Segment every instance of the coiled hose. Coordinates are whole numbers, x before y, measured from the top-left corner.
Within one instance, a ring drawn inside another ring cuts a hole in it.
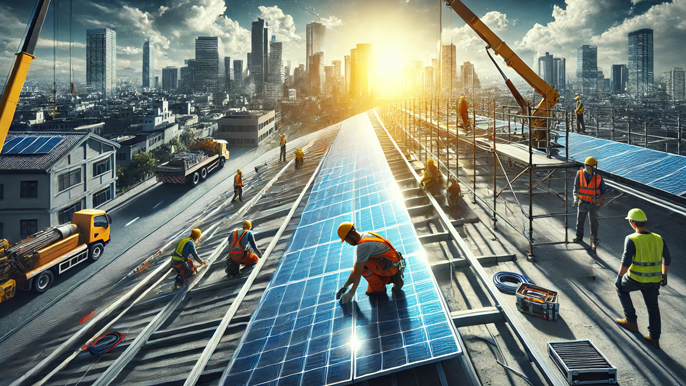
[[[520,284],[535,284],[530,280],[521,274],[513,272],[501,271],[497,272],[493,275],[493,282],[500,292],[513,295],[515,294]],[[505,283],[513,283],[516,285],[508,284]]]
[[[89,351],[92,355],[97,357],[102,355],[114,349],[117,345],[123,341],[125,334],[115,331],[103,335],[97,338],[89,347]]]

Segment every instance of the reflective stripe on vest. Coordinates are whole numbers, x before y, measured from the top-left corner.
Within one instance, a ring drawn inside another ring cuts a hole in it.
[[[596,198],[600,195],[600,191],[599,187],[602,181],[601,175],[596,174],[592,176],[590,183],[586,181],[585,174],[583,170],[579,170],[579,197],[581,200],[594,203],[598,199]]]
[[[362,238],[358,243],[358,244],[366,242],[380,242],[386,245],[389,249],[389,250],[381,254],[373,256],[370,256],[370,258],[383,259],[389,260],[391,263],[395,263],[399,261],[397,252],[393,246],[389,241],[378,234],[373,232],[366,232],[373,235],[375,237]]]
[[[662,264],[663,242],[662,237],[654,233],[646,234],[635,233],[629,236],[635,246],[636,252],[632,259],[632,264],[629,268],[630,277],[634,280],[641,283],[659,283],[662,279]]]
[[[247,233],[247,231],[243,230],[242,234],[238,237],[238,230],[237,228],[234,232],[233,237],[233,241],[229,249],[229,254],[234,253],[240,252],[241,254],[243,253],[245,249],[240,246],[240,242],[242,239]]]
[[[234,181],[234,185],[238,185],[242,187],[242,179],[241,175],[237,174],[236,175]]]
[[[584,109],[584,105],[583,104],[581,101],[577,101],[576,113],[577,112],[579,114],[583,113]]]
[[[181,261],[185,261],[185,259],[183,256],[183,250],[188,242],[192,240],[191,237],[187,237],[180,240],[175,250],[172,255],[172,259],[175,260]]]

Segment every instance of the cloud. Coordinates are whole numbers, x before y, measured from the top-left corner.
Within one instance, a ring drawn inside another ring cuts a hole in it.
[[[142,53],[142,49],[141,48],[128,46],[123,46],[117,45],[117,54],[132,55],[136,54],[140,54]]]
[[[483,54],[486,44],[473,30],[470,26],[464,25],[460,27],[443,29],[443,44],[446,45],[452,44],[456,45],[458,59],[462,61],[467,60],[464,56],[479,52]],[[495,32],[501,34],[508,30],[510,24],[506,14],[495,11],[491,11],[484,15],[481,19],[487,26]],[[478,55],[486,59],[485,55]]]
[[[284,14],[282,10],[277,6],[269,7],[259,6],[260,15],[258,17],[263,19],[268,22],[272,34],[276,35],[278,41],[289,42],[302,40],[302,37],[296,34],[296,27],[292,16]]]
[[[328,28],[332,28],[336,27],[341,26],[343,25],[343,21],[337,17],[333,15],[328,17],[319,19],[321,20],[319,21]]]

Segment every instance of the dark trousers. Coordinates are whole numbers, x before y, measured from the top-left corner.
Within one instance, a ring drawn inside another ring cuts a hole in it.
[[[280,161],[286,162],[286,146],[284,145],[285,146],[281,146],[280,155]]]
[[[587,216],[589,217],[591,237],[593,241],[593,239],[598,239],[598,208],[595,204],[584,201],[581,201],[578,210],[577,216],[576,231],[576,235],[583,238],[584,234],[584,223]]]
[[[637,315],[629,293],[636,291],[641,291],[648,310],[649,320],[648,330],[651,338],[656,340],[660,338],[661,332],[661,320],[658,302],[660,283],[640,283],[630,278],[628,274],[623,277],[621,289],[617,291],[620,301],[624,310],[624,315],[629,322],[633,323],[637,323]]]
[[[461,117],[463,125],[465,132],[467,132],[471,131],[471,123],[468,114],[464,113],[466,114],[461,114]]]
[[[239,198],[241,202],[243,201],[242,198],[242,186],[234,185],[234,195],[232,201],[235,201],[237,197]]]
[[[577,132],[582,133],[580,132],[585,132],[585,126],[583,114],[577,114],[579,113],[576,114],[577,120]]]

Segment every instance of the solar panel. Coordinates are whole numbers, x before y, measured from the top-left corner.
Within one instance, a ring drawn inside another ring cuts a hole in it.
[[[29,146],[39,138],[37,137],[19,137],[20,141],[19,141],[9,150],[4,154],[20,154],[25,148]]]
[[[3,147],[2,154],[20,154],[24,155],[33,154],[48,154],[55,146],[61,142],[63,138],[55,137],[46,137],[28,136],[26,137],[16,137],[6,142]]]
[[[33,142],[28,146],[23,149],[20,153],[21,154],[33,154],[50,140],[50,138],[48,137],[39,137]]]
[[[3,146],[2,153],[3,154],[8,154],[9,151],[17,144],[22,140],[23,140],[23,137],[15,137],[5,142]]]
[[[292,241],[256,310],[229,366],[226,384],[239,385],[255,385],[272,382],[299,385],[320,385],[356,381],[420,364],[462,354],[454,327],[427,263],[401,196],[368,117],[361,115],[345,122],[322,166]],[[353,302],[342,306],[335,298],[336,292],[347,280],[354,261],[354,247],[341,243],[337,235],[337,226],[344,221],[354,221],[361,231],[373,230],[390,240],[406,259],[405,282],[402,291],[372,298],[366,296],[367,281],[361,280]]]
[[[48,139],[45,144],[34,152],[34,154],[46,154],[52,151],[63,139],[64,138],[55,137]]]

